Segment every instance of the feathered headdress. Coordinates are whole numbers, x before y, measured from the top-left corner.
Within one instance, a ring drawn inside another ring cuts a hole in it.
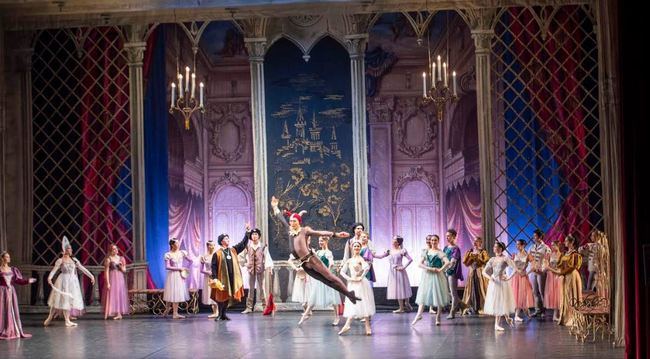
[[[301,224],[302,226],[302,216],[304,216],[307,212],[306,210],[302,210],[297,213],[292,213],[291,211],[287,210],[285,210],[284,213],[289,219],[289,220],[293,218],[297,219],[300,225]]]
[[[64,235],[62,239],[62,251],[65,252],[66,248],[70,247],[71,249],[71,245],[70,242],[66,236]]]

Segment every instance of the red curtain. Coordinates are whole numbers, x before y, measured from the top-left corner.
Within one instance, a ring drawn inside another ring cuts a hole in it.
[[[473,239],[481,235],[482,226],[481,223],[481,208],[480,187],[478,181],[473,180],[455,188],[447,193],[447,228],[454,228],[458,231],[457,243],[463,253],[471,248]],[[464,277],[467,278],[467,268],[462,265]]]
[[[585,95],[581,90],[579,67],[584,54],[580,53],[583,32],[579,31],[565,32],[581,27],[572,15],[575,11],[573,6],[565,6],[558,11],[551,22],[548,35],[544,39],[530,9],[523,8],[509,8],[510,16],[514,19],[509,26],[513,36],[513,50],[521,67],[522,76],[527,92],[531,99],[532,109],[543,132],[547,146],[551,149],[561,174],[571,189],[554,224],[546,235],[546,241],[552,241],[562,238],[570,233],[578,234],[582,240],[587,237],[591,229],[589,218],[590,210],[588,200],[589,187],[586,180],[589,170],[587,163],[588,149],[586,145],[587,130],[584,123],[585,115],[582,106]]]

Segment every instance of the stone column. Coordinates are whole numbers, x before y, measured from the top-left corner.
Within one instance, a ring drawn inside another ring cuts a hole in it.
[[[254,155],[254,177],[255,219],[257,227],[262,231],[263,235],[269,235],[268,228],[270,196],[268,195],[267,156],[265,102],[264,65],[264,57],[266,49],[266,38],[262,37],[245,38],[245,42],[249,56],[251,83],[251,109]]]
[[[4,39],[5,35],[3,28],[2,20],[0,20],[0,248],[7,248],[6,235],[5,204],[5,167],[5,95],[6,97],[5,90],[6,89],[5,82],[5,43]]]
[[[477,99],[478,132],[480,176],[481,206],[482,234],[486,248],[490,251],[493,246],[495,235],[495,220],[493,187],[494,181],[493,165],[495,160],[493,142],[492,108],[490,74],[490,59],[491,41],[494,35],[494,30],[474,29],[470,32],[475,43],[476,67]]]
[[[355,209],[355,220],[361,222],[368,226],[369,224],[368,173],[367,143],[366,124],[367,123],[366,114],[365,73],[365,50],[368,34],[353,34],[344,36],[347,43],[347,49],[350,55],[351,77],[352,115],[353,153],[353,161]]]
[[[144,138],[144,99],[143,58],[147,43],[143,41],[147,26],[139,25],[133,25],[128,28],[129,41],[123,45],[127,54],[129,71],[129,83],[131,127],[131,159],[132,175],[133,247],[134,251],[133,256],[134,268],[133,289],[146,289],[146,229],[145,225],[146,217],[145,210],[146,206],[145,189]]]

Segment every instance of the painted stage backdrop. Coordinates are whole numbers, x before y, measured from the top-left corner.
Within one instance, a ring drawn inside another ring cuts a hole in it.
[[[280,198],[280,208],[292,211],[308,210],[303,219],[305,224],[317,229],[337,231],[349,229],[354,220],[354,211],[350,66],[348,53],[338,42],[326,36],[310,51],[310,60],[304,61],[302,52],[290,41],[281,39],[268,50],[265,60],[265,72],[268,193]],[[289,247],[285,236],[281,234],[281,228],[272,216],[269,223],[271,253],[275,259],[286,259],[289,254]],[[338,259],[342,256],[344,240],[331,240],[330,247]],[[317,247],[317,239],[312,238],[312,246]]]

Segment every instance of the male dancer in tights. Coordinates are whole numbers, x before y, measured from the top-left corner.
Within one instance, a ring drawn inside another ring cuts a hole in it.
[[[293,213],[285,212],[289,217],[288,223],[278,207],[279,201],[274,195],[271,200],[271,206],[277,219],[282,225],[287,232],[289,243],[291,253],[299,260],[301,266],[308,275],[343,294],[353,303],[361,299],[356,297],[354,291],[349,291],[341,279],[336,276],[315,256],[314,251],[309,248],[308,238],[311,236],[316,237],[324,236],[331,237],[346,238],[350,236],[348,233],[344,232],[317,231],[310,228],[302,226],[302,215],[307,212]]]

